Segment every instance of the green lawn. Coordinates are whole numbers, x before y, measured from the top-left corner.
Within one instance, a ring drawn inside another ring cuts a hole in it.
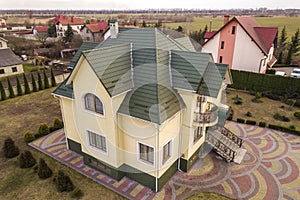
[[[256,17],[257,22],[262,26],[266,26],[277,27],[279,28],[279,36],[281,33],[281,31],[284,25],[286,26],[287,34],[289,38],[296,32],[297,28],[300,28],[300,17],[279,17],[275,16],[277,17]],[[178,23],[164,23],[163,26],[170,28],[177,28],[179,25],[182,26],[185,32],[188,32],[196,30],[203,29],[206,24],[209,28],[210,20],[212,21],[212,30],[218,30],[223,24],[223,17],[218,17],[214,18],[210,17],[196,17],[193,22],[189,22],[185,23],[186,22]]]
[[[44,69],[45,67],[43,66],[35,65],[28,63],[24,63],[23,66],[24,72],[25,74],[29,74],[30,72],[37,71],[40,69]]]

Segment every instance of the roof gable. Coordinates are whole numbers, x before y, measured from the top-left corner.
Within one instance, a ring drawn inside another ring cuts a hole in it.
[[[35,30],[39,33],[48,33],[49,26],[35,26]]]
[[[15,65],[22,64],[22,62],[20,58],[12,52],[10,48],[0,48],[0,67],[3,67]]]
[[[59,15],[53,19],[48,22],[51,22],[58,23],[58,22],[62,24],[63,25],[83,25],[84,23],[82,19],[80,18],[75,17],[71,17],[60,14],[61,15]]]

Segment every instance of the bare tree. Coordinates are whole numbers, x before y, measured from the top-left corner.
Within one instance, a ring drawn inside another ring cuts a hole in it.
[[[36,37],[38,41],[42,44],[43,47],[45,47],[45,43],[46,43],[48,37],[48,33],[37,33]]]

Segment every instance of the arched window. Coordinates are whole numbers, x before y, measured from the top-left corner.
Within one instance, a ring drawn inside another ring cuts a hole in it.
[[[86,109],[97,113],[103,115],[104,111],[103,113],[103,105],[99,98],[98,97],[90,93],[85,95],[85,107]]]

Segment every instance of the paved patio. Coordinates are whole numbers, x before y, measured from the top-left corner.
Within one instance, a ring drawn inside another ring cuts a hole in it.
[[[231,122],[227,122],[226,127],[241,137],[245,140],[243,147],[248,150],[241,164],[227,163],[217,158],[213,152],[198,160],[189,173],[177,172],[169,181],[159,193],[155,193],[148,188],[141,185],[125,177],[118,182],[113,179],[85,165],[81,156],[71,151],[66,149],[65,137],[62,130],[57,131],[34,141],[29,145],[37,149],[54,158],[64,164],[92,179],[102,185],[130,199],[183,199],[192,195],[203,191],[210,192],[215,192],[236,199],[266,199],[270,200],[285,199],[300,199],[300,176],[299,172],[300,164],[300,137],[264,128]]]

